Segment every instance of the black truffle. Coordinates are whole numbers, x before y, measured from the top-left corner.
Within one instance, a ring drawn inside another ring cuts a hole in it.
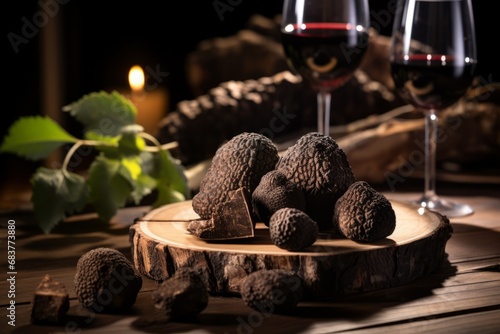
[[[320,231],[333,229],[332,219],[335,203],[355,180],[351,167],[343,150],[339,147],[334,139],[316,132],[312,132],[303,136],[292,146],[288,148],[278,161],[276,169],[280,171],[304,193],[306,204],[306,212],[318,225]]]
[[[189,319],[195,316],[205,309],[208,304],[208,291],[200,275],[194,269],[187,267],[181,267],[171,277],[161,283],[159,287],[151,293],[153,301],[155,307],[161,311],[163,315],[172,320],[179,319]]]
[[[199,215],[201,219],[211,219],[216,210],[222,203],[227,202],[232,191],[243,188],[248,192],[249,198],[259,183],[262,176],[274,168],[279,158],[277,148],[271,140],[263,135],[257,133],[245,132],[234,137],[219,148],[212,159],[212,163],[200,184],[199,192],[193,197],[192,202],[193,210]]]
[[[78,261],[74,278],[74,285],[76,293],[80,303],[86,308],[90,308],[97,313],[106,312],[114,312],[128,309],[135,303],[137,295],[142,286],[142,277],[135,270],[131,262],[120,252],[114,249],[101,247],[89,251],[80,257]]]
[[[340,197],[336,204],[333,219],[344,236],[352,240],[362,242],[372,242],[386,237],[394,232],[396,225],[396,218],[395,213],[389,200],[381,193],[372,188],[366,181],[357,181],[350,186],[343,196]]]
[[[303,297],[303,291],[302,280],[295,272],[283,269],[271,269],[267,270],[263,269],[249,274],[240,287],[240,293],[245,304],[251,308],[265,314],[280,313],[287,313],[293,310]]]
[[[285,175],[277,170],[272,170],[263,176],[260,182],[252,194],[252,205],[255,215],[267,226],[269,226],[269,219],[277,210],[288,207],[289,208],[295,208],[304,211],[306,207],[304,195],[293,182],[289,181]]]
[[[312,245],[317,239],[319,231],[318,230],[318,224],[302,211],[294,208],[282,208],[277,211],[271,216],[269,226],[270,235],[271,239],[276,246],[280,248],[292,251],[297,251]]]

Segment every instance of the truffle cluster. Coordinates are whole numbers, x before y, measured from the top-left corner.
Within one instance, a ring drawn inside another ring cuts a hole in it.
[[[395,230],[395,215],[390,202],[380,193],[376,191],[366,182],[356,180],[346,155],[333,138],[316,132],[310,132],[301,137],[279,157],[276,146],[265,136],[253,133],[243,133],[234,137],[217,151],[210,167],[200,186],[200,191],[193,199],[193,209],[203,219],[208,219],[218,212],[223,203],[228,202],[232,193],[237,189],[245,189],[250,196],[244,196],[251,213],[250,220],[263,222],[269,229],[271,240],[277,247],[291,251],[298,251],[312,245],[317,239],[320,231],[334,233],[359,242],[371,242],[388,236]]]

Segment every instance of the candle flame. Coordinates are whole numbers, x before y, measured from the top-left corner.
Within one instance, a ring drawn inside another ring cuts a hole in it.
[[[144,72],[141,66],[137,65],[133,65],[135,66],[132,66],[129,72],[128,78],[129,80],[129,84],[131,88],[134,92],[139,92],[143,90],[144,88],[145,79]]]

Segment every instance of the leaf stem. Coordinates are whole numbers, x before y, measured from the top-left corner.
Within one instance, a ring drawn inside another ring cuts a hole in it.
[[[148,133],[144,132],[142,132],[138,134],[145,139],[146,139],[152,142],[156,147],[152,147],[148,146],[145,147],[145,150],[149,152],[156,152],[164,150],[169,150],[178,146],[178,142],[176,141],[170,142],[162,145],[156,138]]]
[[[107,145],[112,146],[108,144],[103,142],[90,140],[77,140],[72,146],[67,153],[65,157],[61,168],[63,175],[67,178],[69,177],[68,170],[67,172],[67,167],[73,154],[78,150],[78,148],[84,145],[90,146]]]

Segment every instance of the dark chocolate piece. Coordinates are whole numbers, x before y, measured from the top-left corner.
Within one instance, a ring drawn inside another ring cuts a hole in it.
[[[69,296],[64,284],[53,280],[50,275],[47,274],[42,280],[35,291],[31,316],[31,322],[34,324],[60,324],[64,319],[69,307]]]
[[[243,188],[239,188],[233,192],[229,200],[218,206],[213,214],[211,219],[207,220],[194,220],[188,224],[187,230],[191,233],[199,238],[209,240],[224,240],[254,237],[254,224],[251,215],[249,204],[251,200],[249,193]]]

